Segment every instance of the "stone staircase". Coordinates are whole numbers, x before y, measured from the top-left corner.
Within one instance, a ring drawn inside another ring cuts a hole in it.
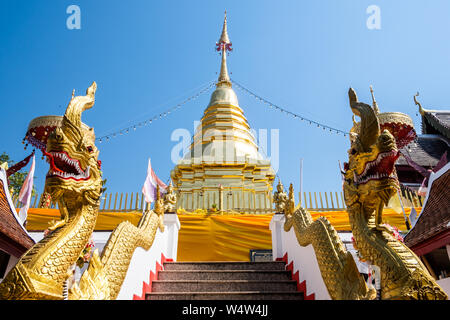
[[[158,272],[157,280],[153,280],[151,284],[151,292],[146,293],[146,300],[304,300],[303,292],[297,292],[297,282],[291,279],[291,272],[286,270],[284,261],[276,262],[163,262],[163,270]]]

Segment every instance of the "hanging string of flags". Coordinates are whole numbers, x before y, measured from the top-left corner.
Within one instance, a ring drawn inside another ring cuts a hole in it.
[[[214,87],[216,82],[215,80],[209,82],[206,86],[194,95],[189,97],[183,101],[173,106],[165,111],[155,115],[145,120],[142,120],[119,130],[97,138],[95,139],[100,143],[107,142],[111,139],[116,137],[120,135],[128,134],[131,130],[135,131],[138,128],[152,124],[155,121],[167,116],[172,112],[177,110],[190,101],[194,100]]]
[[[270,108],[274,108],[274,109],[291,116],[295,119],[298,119],[302,121],[309,122],[310,125],[317,125],[318,128],[322,128],[324,130],[329,130],[329,132],[334,132],[338,134],[342,134],[346,136],[350,133],[340,129],[329,126],[307,118],[301,115],[292,112],[272,103],[269,101],[256,94],[242,85],[231,79],[231,82],[237,86],[237,88],[253,97],[257,100],[262,102]]]

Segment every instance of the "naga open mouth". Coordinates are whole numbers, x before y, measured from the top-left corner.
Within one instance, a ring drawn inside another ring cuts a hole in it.
[[[78,181],[82,181],[90,179],[90,169],[89,165],[84,171],[81,167],[79,160],[73,159],[65,152],[63,151],[61,152],[43,152],[47,157],[47,161],[50,165],[50,169],[48,173],[47,172],[47,177],[56,177],[64,179],[72,179]]]
[[[398,158],[400,154],[396,149],[391,151],[379,153],[376,159],[372,161],[367,162],[365,166],[364,170],[360,175],[354,174],[354,182],[357,184],[362,184],[366,183],[371,180],[379,180],[391,178],[391,179],[395,179],[395,176],[393,175],[395,162]]]

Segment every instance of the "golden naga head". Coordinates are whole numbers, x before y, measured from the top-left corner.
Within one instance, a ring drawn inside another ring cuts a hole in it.
[[[377,114],[373,108],[369,105],[358,101],[355,91],[350,87],[349,94],[350,106],[354,114],[362,119],[356,128],[355,125],[351,139],[351,146],[348,151],[349,159],[348,163],[344,163],[344,175],[345,179],[344,186],[344,191],[347,207],[359,199],[368,197],[373,198],[374,193],[382,197],[382,201],[388,201],[392,192],[398,188],[398,181],[396,175],[394,166],[399,154],[394,136],[386,129],[380,132],[380,126]],[[379,191],[389,191],[390,192],[381,192]]]
[[[50,165],[46,180],[45,187],[51,194],[54,201],[58,201],[64,194],[70,194],[69,198],[75,198],[74,200],[79,201],[79,195],[93,203],[99,200],[102,182],[101,177],[101,163],[98,159],[99,152],[95,145],[95,137],[94,130],[81,122],[81,115],[83,111],[92,107],[95,102],[95,94],[97,86],[94,81],[91,86],[87,90],[85,96],[73,96],[67,108],[63,118],[61,127],[57,127],[48,137],[45,154]]]

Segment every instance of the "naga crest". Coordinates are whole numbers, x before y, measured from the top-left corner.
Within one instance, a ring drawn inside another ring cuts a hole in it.
[[[63,117],[61,127],[57,127],[49,136],[47,142],[47,149],[44,153],[47,157],[50,167],[46,177],[45,188],[51,195],[53,200],[58,202],[65,194],[69,198],[78,201],[82,200],[80,197],[93,204],[99,200],[102,183],[100,169],[100,162],[98,159],[99,152],[95,145],[95,136],[93,128],[90,128],[81,121],[81,115],[84,110],[89,109],[94,105],[97,85],[94,81],[91,86],[86,90],[86,95],[73,97],[70,102]]]
[[[367,205],[373,201],[372,205],[378,205],[379,199],[386,205],[393,193],[395,193],[399,186],[395,171],[395,162],[399,156],[395,138],[387,129],[381,131],[377,112],[369,105],[358,101],[355,91],[350,87],[349,94],[350,106],[353,113],[361,119],[360,123],[355,123],[350,136],[351,146],[348,152],[349,159],[348,163],[344,163],[344,195],[348,207],[358,201]]]

